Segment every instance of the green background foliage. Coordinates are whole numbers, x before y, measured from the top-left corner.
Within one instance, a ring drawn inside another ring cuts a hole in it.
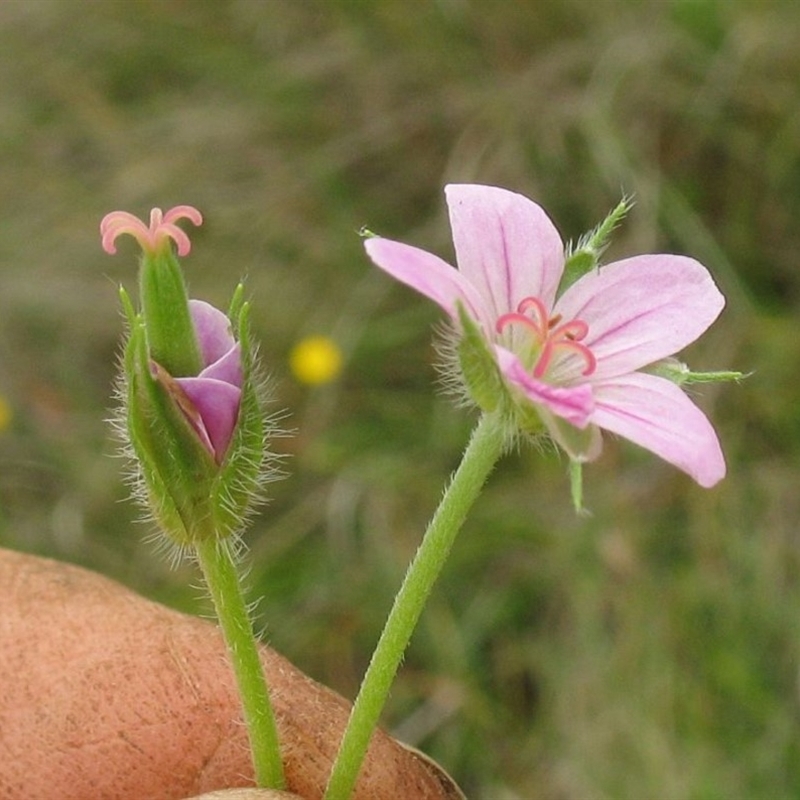
[[[462,534],[412,645],[385,717],[387,727],[445,764],[475,798],[790,798],[800,796],[798,453],[800,449],[799,337],[793,327],[800,307],[800,6],[792,0],[373,0],[128,0],[7,0],[0,5],[0,392],[13,409],[13,421],[0,436],[0,544],[90,566],[178,609],[208,614],[191,565],[172,570],[134,520],[106,424],[122,327],[116,286],[135,286],[136,247],[128,238],[113,258],[100,251],[98,221],[108,211],[195,204],[207,217],[184,264],[192,294],[222,307],[243,275],[253,302],[253,327],[294,438],[276,441],[291,476],[270,488],[273,500],[249,532],[252,592],[267,639],[308,673],[352,698],[404,569],[474,421],[437,392],[430,332],[438,309],[370,267],[357,234],[362,225],[453,258],[441,186],[450,181],[493,183],[520,191],[544,204],[567,239],[575,239],[602,219],[626,192],[637,201],[606,258],[645,252],[687,252],[707,264],[729,301],[721,320],[685,357],[696,368],[754,371],[742,385],[701,386],[696,398],[717,425],[729,463],[729,477],[711,492],[634,446],[608,438],[603,457],[585,471],[588,519],[571,512],[566,461],[550,450],[523,449],[502,461]],[[347,366],[337,383],[311,390],[294,383],[286,364],[291,346],[308,333],[329,334],[344,348]]]

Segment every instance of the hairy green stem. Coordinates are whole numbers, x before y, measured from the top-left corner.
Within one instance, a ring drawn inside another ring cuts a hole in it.
[[[195,543],[196,554],[215,607],[237,683],[250,744],[257,785],[262,788],[282,789],[285,785],[278,735],[265,677],[250,619],[243,597],[236,567],[228,543],[212,536]]]
[[[430,592],[443,567],[456,536],[506,444],[502,427],[494,415],[485,415],[474,431],[461,463],[454,475],[431,521],[399,591],[364,678],[341,743],[325,795],[325,800],[347,800],[353,791],[366,751],[407,646]]]

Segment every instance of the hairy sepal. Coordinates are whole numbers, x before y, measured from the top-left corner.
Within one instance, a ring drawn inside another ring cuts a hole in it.
[[[219,468],[213,484],[215,519],[219,536],[224,537],[239,534],[253,509],[261,500],[262,487],[267,478],[267,435],[269,431],[269,424],[264,412],[262,394],[264,382],[259,370],[258,361],[249,326],[249,315],[250,305],[242,299],[242,289],[241,284],[233,298],[229,315],[241,347],[241,360],[243,373],[242,392],[237,423],[227,455]]]
[[[557,292],[560,297],[573,284],[585,275],[599,267],[601,258],[610,241],[611,235],[622,222],[634,204],[630,198],[624,197],[599,225],[580,239],[575,247],[570,249],[566,256],[563,275]]]
[[[465,310],[463,304],[459,303],[458,310],[461,329],[461,337],[457,347],[459,362],[467,392],[475,403],[485,412],[494,412],[502,402],[507,392],[494,355],[489,348],[485,336],[475,321]]]

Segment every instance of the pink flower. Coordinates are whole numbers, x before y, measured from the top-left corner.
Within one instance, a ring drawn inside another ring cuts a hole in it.
[[[149,227],[131,213],[122,211],[111,212],[102,219],[100,227],[103,249],[110,254],[116,253],[115,240],[119,235],[128,234],[134,237],[145,252],[154,253],[170,238],[175,241],[179,256],[185,256],[190,252],[191,246],[189,238],[175,223],[182,218],[188,219],[196,226],[202,224],[202,215],[195,207],[184,205],[172,208],[163,214],[160,208],[152,208]]]
[[[705,267],[689,257],[670,255],[641,255],[592,269],[558,296],[565,264],[564,245],[554,225],[540,206],[522,196],[500,188],[476,185],[450,185],[445,188],[458,266],[458,271],[432,253],[376,236],[364,242],[371,259],[383,270],[438,303],[458,325],[459,305],[479,327],[495,358],[506,387],[515,401],[533,405],[552,436],[578,462],[595,459],[601,450],[600,428],[619,434],[648,449],[692,476],[701,485],[709,488],[725,476],[725,464],[718,439],[708,419],[673,381],[641,370],[676,353],[697,339],[720,314],[725,302]]]
[[[241,348],[234,338],[229,320],[224,313],[205,302],[197,300],[189,300],[189,307],[204,367],[196,377],[165,378],[165,373],[158,373],[160,378],[169,386],[173,380],[180,388],[179,392],[172,391],[179,405],[205,446],[215,458],[217,463],[221,463],[228,449],[237,421],[241,396],[242,379]]]

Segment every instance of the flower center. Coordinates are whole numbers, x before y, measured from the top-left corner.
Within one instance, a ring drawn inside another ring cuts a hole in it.
[[[542,379],[564,355],[577,355],[585,364],[581,374],[586,377],[595,371],[597,364],[596,358],[588,347],[582,341],[588,335],[589,327],[583,320],[577,319],[563,323],[560,313],[550,317],[546,307],[538,297],[527,297],[520,302],[516,311],[501,315],[496,322],[496,330],[500,335],[510,326],[518,326],[526,335],[526,344],[528,348],[522,358],[524,365],[532,369],[533,378]]]

